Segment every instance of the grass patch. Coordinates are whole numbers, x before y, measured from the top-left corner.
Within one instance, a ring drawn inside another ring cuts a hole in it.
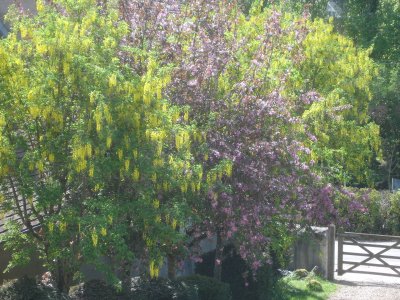
[[[298,279],[289,276],[282,279],[282,284],[284,287],[284,291],[285,299],[292,300],[326,300],[332,293],[336,291],[337,286],[333,283],[325,280],[319,277],[313,277],[313,279],[317,280],[321,283],[322,291],[316,291],[310,290],[307,286],[308,280],[307,278],[303,279]]]

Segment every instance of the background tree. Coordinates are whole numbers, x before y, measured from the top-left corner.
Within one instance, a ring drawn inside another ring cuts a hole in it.
[[[379,128],[369,117],[369,109],[371,98],[371,87],[373,79],[377,76],[377,71],[373,62],[369,57],[370,52],[355,47],[352,41],[334,32],[333,25],[324,23],[321,19],[310,24],[310,31],[304,42],[304,52],[306,57],[300,65],[299,71],[301,78],[300,92],[315,92],[319,95],[319,99],[303,110],[302,115],[309,129],[317,139],[313,145],[313,158],[318,164],[325,176],[328,176],[330,182],[345,185],[372,185],[371,169],[373,162],[379,154],[380,143]]]

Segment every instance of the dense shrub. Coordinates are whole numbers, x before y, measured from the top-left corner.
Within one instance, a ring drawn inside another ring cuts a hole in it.
[[[252,272],[246,263],[235,251],[234,246],[229,247],[225,247],[224,254],[225,258],[222,263],[222,282],[229,284],[232,295],[232,300],[254,299],[255,300],[283,299],[281,292],[283,290],[281,286],[283,284],[280,280],[283,275],[277,270],[285,266],[279,263],[280,259],[276,259],[275,251],[271,250],[270,253],[273,264],[264,266],[258,270],[255,278],[253,277]],[[202,255],[202,262],[196,264],[195,270],[197,274],[212,277],[215,257],[215,251],[213,251]]]
[[[131,293],[128,298],[134,300],[199,300],[197,290],[195,286],[184,281],[179,280],[173,281],[168,279],[162,278],[152,279],[140,278],[136,278],[132,284],[132,288]],[[215,298],[209,298],[210,300]]]
[[[252,274],[246,263],[235,251],[233,246],[226,246],[224,250],[224,259],[222,263],[222,269],[221,278],[222,282],[229,284],[233,300],[250,299],[255,299],[255,290],[254,283],[251,276],[244,277],[245,274]],[[215,256],[215,250],[207,253],[202,256],[202,261],[196,264],[195,273],[201,275],[211,277],[213,277]]]
[[[179,278],[180,281],[188,285],[196,287],[198,290],[199,300],[231,300],[231,293],[229,285],[210,277],[198,275],[193,275],[191,276],[183,277]]]
[[[65,295],[60,295],[54,288],[44,286],[37,282],[35,279],[27,277],[24,277],[7,282],[0,287],[0,299],[3,300],[64,300],[71,299]]]
[[[388,191],[380,191],[372,189],[353,189],[355,188],[349,190],[348,195],[342,195],[340,198],[336,199],[339,217],[338,230],[391,235],[400,235],[400,192],[392,193]]]
[[[256,286],[257,296],[258,297],[254,299],[263,300],[285,300],[287,292],[286,293],[287,286],[285,282],[281,280],[282,278],[281,273],[272,266],[265,266],[258,271],[257,274]]]
[[[99,280],[92,280],[73,287],[70,290],[70,295],[71,299],[76,300],[97,300],[102,299],[113,300],[117,299],[117,291],[112,287],[108,285],[103,281]]]

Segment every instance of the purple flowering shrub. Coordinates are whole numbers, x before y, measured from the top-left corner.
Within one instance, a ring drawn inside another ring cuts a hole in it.
[[[230,243],[235,244],[238,252],[254,271],[264,264],[270,262],[270,250],[281,253],[283,257],[290,246],[291,236],[299,225],[325,225],[342,218],[342,214],[362,213],[363,206],[338,188],[325,183],[324,179],[314,173],[314,162],[308,145],[316,139],[300,117],[305,108],[320,99],[318,92],[310,90],[299,94],[294,93],[299,78],[298,67],[306,58],[303,52],[303,43],[309,31],[307,14],[297,17],[282,14],[273,8],[264,10],[255,5],[247,17],[243,14],[234,1],[220,0],[199,0],[189,1],[168,0],[164,1],[122,1],[121,8],[124,17],[131,27],[131,37],[125,42],[141,51],[155,51],[160,62],[171,67],[171,82],[163,95],[174,103],[186,106],[192,123],[197,125],[203,138],[199,138],[192,144],[195,157],[203,163],[205,184],[201,193],[191,198],[192,216],[183,215],[181,219],[190,218],[190,243],[186,246],[192,257],[196,258],[196,242],[205,237],[217,236],[217,248],[214,275],[219,278],[224,246]],[[133,69],[140,74],[143,61],[127,61]],[[348,204],[347,211],[340,207]],[[339,222],[351,224],[350,220]]]

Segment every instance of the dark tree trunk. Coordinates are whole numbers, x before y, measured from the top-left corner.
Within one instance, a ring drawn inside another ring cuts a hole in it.
[[[171,254],[168,254],[167,258],[168,260],[168,279],[172,280],[175,279],[176,275],[176,259],[175,255]]]
[[[220,281],[221,280],[222,268],[223,250],[224,248],[222,242],[221,234],[219,230],[218,230],[216,234],[217,240],[216,245],[214,265],[214,278]]]
[[[73,272],[68,266],[66,261],[62,260],[58,260],[57,265],[56,275],[55,277],[57,289],[61,292],[68,294],[68,293],[73,281]]]
[[[121,265],[121,272],[122,270],[121,276],[122,290],[124,294],[128,295],[130,291],[131,287],[131,264],[128,260],[124,260]]]

